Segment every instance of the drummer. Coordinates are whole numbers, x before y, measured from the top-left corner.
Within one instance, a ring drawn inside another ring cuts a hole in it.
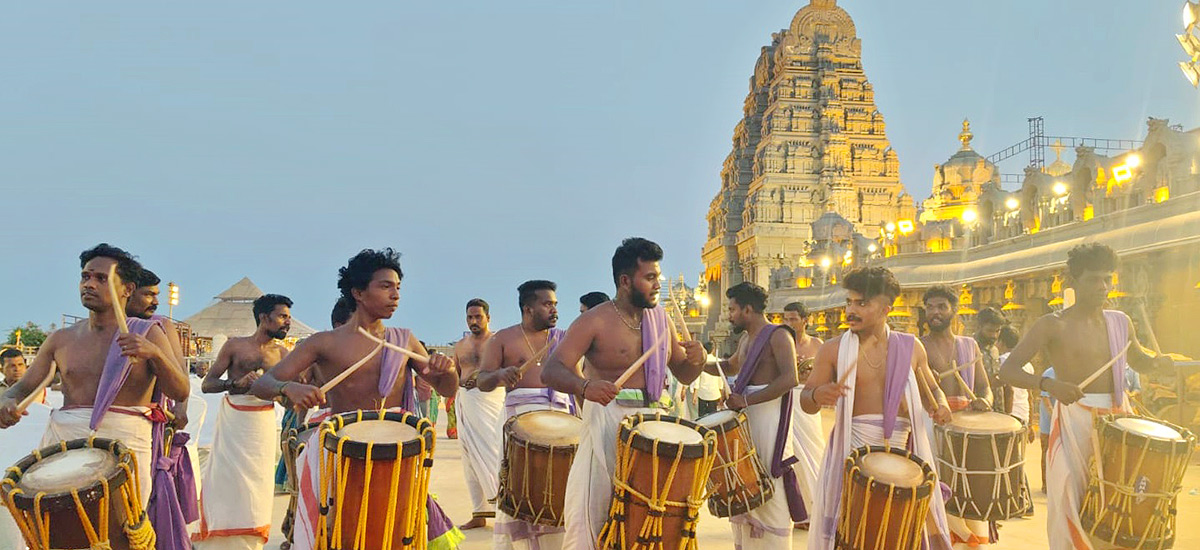
[[[954,334],[954,328],[959,302],[957,294],[948,286],[940,284],[931,287],[925,291],[922,301],[929,332],[920,339],[926,351],[930,369],[938,377],[942,391],[946,394],[951,411],[956,412],[969,408],[979,411],[991,410],[991,390],[981,353],[975,338]],[[982,544],[995,544],[999,539],[996,523],[963,519],[948,513],[952,542],[965,543],[973,547]]]
[[[668,368],[682,383],[689,383],[698,376],[706,357],[703,347],[696,341],[677,343],[664,309],[658,305],[663,250],[652,241],[637,237],[624,240],[612,257],[612,274],[617,290],[615,299],[583,313],[572,325],[563,339],[543,366],[542,379],[554,391],[585,396],[582,413],[584,429],[568,479],[565,508],[564,549],[592,549],[608,516],[616,457],[615,445],[619,423],[626,415],[660,409]],[[657,351],[620,388],[614,383],[642,353],[657,345]],[[584,378],[576,368],[581,357],[587,357],[589,367]]]
[[[23,377],[0,397],[0,428],[7,428],[20,420],[22,413],[16,408],[22,399],[37,388],[50,372],[51,363],[56,363],[61,373],[64,405],[51,413],[50,422],[39,446],[46,446],[66,440],[95,436],[119,440],[137,457],[141,503],[148,504],[152,486],[152,423],[165,423],[166,418],[153,399],[156,389],[172,399],[186,400],[190,392],[190,384],[182,368],[176,365],[167,336],[158,323],[139,319],[128,319],[129,334],[118,334],[118,318],[114,308],[123,310],[134,289],[142,267],[125,250],[103,243],[80,253],[81,277],[79,288],[82,305],[90,311],[87,320],[51,333]],[[118,303],[113,302],[108,286],[110,269],[115,265]]]
[[[795,343],[790,330],[768,322],[764,314],[767,298],[767,291],[754,283],[742,282],[726,290],[728,318],[735,332],[741,333],[736,350],[723,373],[737,377],[725,402],[728,408],[745,412],[752,441],[761,463],[767,468],[775,496],[749,512],[731,517],[735,547],[750,550],[759,549],[792,548],[792,522],[807,519],[802,505],[791,511],[788,504],[800,496],[796,475],[790,463],[795,461],[791,443],[792,398],[791,391],[797,384],[796,354]],[[709,372],[715,374],[719,372],[714,364]]]
[[[1128,410],[1124,385],[1126,364],[1141,372],[1173,368],[1173,360],[1167,355],[1151,355],[1142,348],[1128,316],[1119,311],[1104,309],[1119,259],[1111,248],[1098,242],[1075,246],[1069,251],[1067,260],[1068,286],[1074,289],[1076,301],[1073,306],[1038,319],[1003,363],[1000,374],[1002,381],[1015,387],[1045,391],[1058,402],[1054,407],[1047,457],[1047,526],[1049,546],[1052,550],[1070,550],[1090,548],[1079,517],[1093,450],[1093,419],[1095,415]],[[1026,373],[1022,368],[1039,353],[1054,366],[1055,378]],[[1110,369],[1081,389],[1080,384],[1113,359]]]
[[[398,408],[416,413],[415,374],[425,379],[443,396],[453,395],[458,385],[458,376],[451,359],[439,353],[430,354],[410,330],[384,327],[382,321],[391,318],[398,307],[402,274],[397,251],[387,248],[380,250],[365,249],[351,258],[346,266],[339,270],[338,286],[343,296],[354,303],[354,311],[347,323],[331,331],[319,332],[299,343],[293,351],[253,383],[250,392],[263,400],[284,396],[301,407],[327,406],[327,411],[311,420],[334,414],[362,409]],[[297,460],[299,501],[292,549],[307,550],[315,547],[315,528],[318,517],[318,451],[310,444]],[[427,364],[418,366],[407,361],[407,356],[385,349],[326,393],[321,388],[292,381],[312,365],[319,380],[330,380],[374,350],[377,344],[358,331],[363,328],[375,336],[429,358]],[[429,541],[433,542],[444,537],[444,546],[453,546],[463,537],[433,501],[429,499]]]
[[[824,343],[818,351],[812,372],[801,393],[801,404],[806,412],[817,413],[821,407],[835,407],[835,423],[822,468],[808,547],[815,550],[833,550],[842,492],[845,458],[856,448],[869,445],[885,445],[910,449],[929,465],[935,464],[925,424],[929,417],[914,408],[920,406],[938,423],[947,423],[951,415],[946,399],[929,369],[925,350],[915,336],[890,330],[886,321],[901,288],[893,274],[883,267],[857,268],[844,276],[841,284],[846,290],[846,318],[850,330]],[[925,531],[926,548],[946,550],[951,548],[941,491],[933,491]],[[904,388],[889,393],[888,388]]]
[[[459,370],[460,384],[454,400],[463,454],[462,465],[472,504],[472,519],[458,528],[465,530],[483,527],[487,518],[495,517],[495,507],[491,501],[498,489],[502,442],[501,431],[505,396],[503,391],[497,392],[476,387],[481,368],[481,358],[484,347],[494,335],[489,329],[490,305],[482,299],[474,298],[467,302],[465,309],[468,332],[454,347],[454,357]]]
[[[819,414],[811,414],[804,411],[799,402],[800,391],[793,391],[792,424],[793,449],[797,459],[794,467],[805,507],[804,518],[795,523],[793,527],[808,530],[814,502],[818,479],[827,444],[827,431],[825,431]],[[823,341],[819,338],[806,333],[810,315],[802,302],[791,302],[784,306],[783,317],[784,324],[791,328],[795,336],[798,381],[802,386],[811,372],[812,360]]]
[[[558,318],[556,293],[557,287],[553,282],[542,280],[526,281],[518,287],[518,300],[522,314],[520,323],[500,330],[484,346],[478,379],[479,391],[492,392],[501,386],[507,389],[504,399],[503,416],[496,426],[502,426],[507,419],[522,413],[535,410],[558,410],[574,413],[574,400],[570,394],[554,392],[541,381],[542,365],[566,332],[556,327]],[[515,542],[524,541],[533,548],[558,548],[562,546],[563,528],[539,525],[511,518],[498,509],[493,548],[512,548]]]

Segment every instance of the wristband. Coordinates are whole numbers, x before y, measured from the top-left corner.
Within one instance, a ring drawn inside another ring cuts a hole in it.
[[[586,389],[591,380],[585,378],[580,391],[579,394],[580,396],[584,396],[586,392]]]

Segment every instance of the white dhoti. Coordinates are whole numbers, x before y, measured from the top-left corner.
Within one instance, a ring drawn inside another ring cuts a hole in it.
[[[616,461],[616,443],[620,421],[629,415],[643,412],[652,413],[655,409],[617,405],[615,400],[604,406],[591,401],[585,401],[582,411],[584,426],[579,445],[568,479],[564,513],[565,523],[564,550],[594,550],[597,546],[597,538],[608,517],[611,502]]]
[[[1090,463],[1093,456],[1094,415],[1114,412],[1111,394],[1086,394],[1082,400],[1068,406],[1057,403],[1054,408],[1046,458],[1047,504],[1047,531],[1050,550],[1093,550],[1093,545],[1081,525],[1079,515],[1090,472]]]
[[[817,491],[821,465],[826,451],[828,433],[823,427],[820,414],[810,414],[803,411],[800,404],[800,390],[792,391],[793,401],[792,428],[793,448],[797,461],[793,468],[796,473],[805,507],[811,519],[814,503],[814,496]]]
[[[136,457],[140,498],[144,510],[149,500],[152,486],[152,424],[145,414],[149,412],[149,407],[118,407],[114,406],[104,415],[95,433],[96,437],[118,440]],[[58,409],[53,411],[39,446],[43,447],[67,440],[86,438],[91,435],[90,422],[93,409],[89,406],[80,408]]]
[[[553,550],[563,547],[564,527],[552,527],[534,524],[513,518],[497,508],[493,539],[493,550],[519,549],[524,550]],[[516,388],[507,392],[504,420],[529,411],[546,410],[558,410],[568,413],[568,405],[562,402],[552,403],[546,395],[546,389],[524,388]]]
[[[275,450],[278,439],[274,403],[248,395],[226,395],[218,410],[212,449],[203,472],[200,531],[194,538],[198,548],[237,548],[260,549],[268,539],[273,505]]]
[[[498,479],[500,466],[502,438],[501,434],[505,395],[505,391],[499,388],[490,392],[483,392],[475,388],[470,389],[460,388],[455,399],[459,436],[463,455],[462,462],[466,481],[473,506],[473,518],[483,518],[494,517],[494,506],[489,500],[495,497],[498,489]]]
[[[772,477],[770,480],[774,489],[772,498],[747,513],[731,517],[735,548],[739,550],[792,549],[792,521],[782,478]],[[750,435],[760,461],[769,472],[778,435],[781,403],[780,398],[746,407],[743,411],[746,415]],[[791,434],[785,434],[784,457],[792,456]],[[761,390],[767,386],[747,386],[746,394]]]

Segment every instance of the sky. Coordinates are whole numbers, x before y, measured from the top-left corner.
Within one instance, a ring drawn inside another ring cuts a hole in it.
[[[628,0],[463,2],[23,2],[0,7],[0,192],[3,208],[0,328],[60,322],[61,314],[84,315],[77,292],[79,251],[103,241],[127,248],[164,279],[180,284],[181,302],[173,314],[181,320],[210,304],[214,296],[246,275],[265,291],[292,296],[296,318],[323,330],[336,295],[336,269],[361,248],[391,246],[404,253],[401,308],[389,324],[409,327],[430,344],[454,341],[465,330],[464,303],[477,295],[492,303],[494,329],[519,321],[515,286],[533,277],[558,281],[562,327],[574,319],[578,296],[592,290],[612,291],[610,256],[623,237],[645,236],[664,246],[663,271],[696,283],[707,215],[759,51],[807,1]],[[901,163],[901,179],[918,202],[929,195],[933,167],[957,151],[961,120],[971,118],[975,149],[986,155],[1026,138],[1028,116],[1044,116],[1049,135],[1141,139],[1147,116],[1164,117],[1189,129],[1198,126],[1198,93],[1179,72],[1182,2],[1012,0],[1008,2],[876,2],[842,0],[862,40],[863,64]],[[1002,173],[1020,173],[1025,156],[1001,164]]]

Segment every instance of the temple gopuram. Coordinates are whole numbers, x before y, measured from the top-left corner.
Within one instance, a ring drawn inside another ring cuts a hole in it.
[[[899,179],[899,159],[886,138],[884,118],[874,103],[874,91],[861,65],[861,42],[856,36],[853,21],[833,0],[814,0],[798,12],[788,28],[774,34],[770,45],[763,48],[756,63],[744,105],[743,119],[734,128],[733,147],[723,164],[720,190],[712,202],[707,217],[709,230],[702,254],[705,270],[703,278],[711,308],[721,311],[725,289],[746,279],[768,287],[774,270],[792,267],[807,256],[815,222],[833,214],[850,223],[856,232],[864,233],[891,220],[914,217],[915,208]],[[728,327],[714,317],[706,328],[718,341],[728,335]]]

